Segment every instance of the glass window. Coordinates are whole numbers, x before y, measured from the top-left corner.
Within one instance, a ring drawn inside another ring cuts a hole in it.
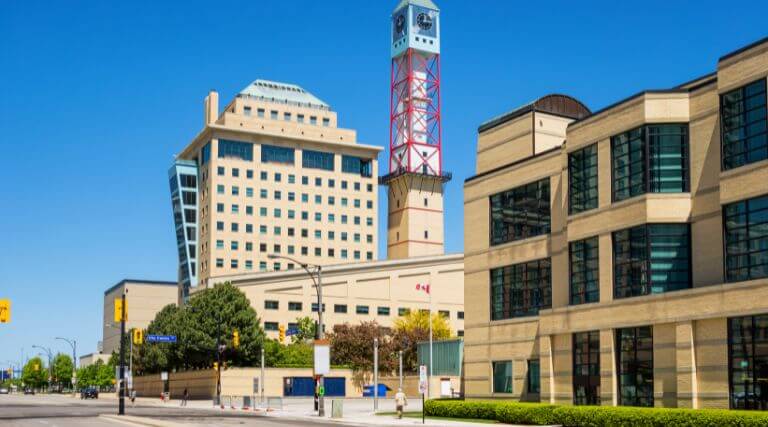
[[[278,310],[279,308],[279,302],[274,300],[265,300],[264,303],[264,308],[270,310]]]
[[[652,329],[649,325],[644,327],[624,328],[616,330],[617,359],[618,375],[619,405],[630,406],[654,407],[653,346]]]
[[[690,230],[688,224],[649,224],[613,232],[614,297],[615,299],[687,289],[691,287],[690,250]]]
[[[310,124],[312,125],[316,125],[317,123],[317,117],[315,116],[310,116]]]
[[[238,158],[242,160],[249,161],[253,161],[253,144],[245,142],[233,141],[220,139],[218,142],[218,158]]]
[[[334,169],[334,154],[330,153],[305,149],[302,153],[302,166],[305,168],[319,169],[333,171]]]
[[[727,170],[762,160],[768,159],[768,134],[767,130],[768,116],[766,109],[766,81],[764,77],[760,80],[726,93],[722,95],[720,101],[722,153],[722,169]]]
[[[492,361],[493,375],[493,393],[513,393],[512,382],[512,361]]]
[[[597,208],[598,206],[598,168],[597,143],[573,152],[569,154],[569,213],[574,214]]]
[[[302,311],[302,302],[289,302],[288,305],[288,310],[291,311]]]
[[[402,307],[398,308],[398,316],[404,316],[409,314],[410,313],[410,309],[408,308],[407,308]]]
[[[570,304],[573,305],[599,301],[599,247],[598,236],[586,239],[569,243],[570,273]]]
[[[768,315],[763,315],[732,318],[728,319],[728,342],[730,393],[730,409],[747,409],[768,410],[768,387],[765,382],[768,375]]]
[[[218,166],[217,169],[217,175],[220,176],[224,176],[225,174],[225,167],[221,166]]]
[[[318,304],[316,303],[312,303],[311,307],[311,311],[313,312],[317,312],[318,310]],[[326,306],[324,302],[323,304],[323,312],[327,311],[326,310]]]
[[[329,118],[322,118],[322,124],[324,127],[328,127],[330,123],[330,122]]]
[[[527,381],[527,392],[530,394],[540,394],[540,363],[539,359],[532,359],[528,360]]]
[[[291,113],[289,112],[284,112],[284,113],[283,117],[285,121],[290,121],[291,119]]]
[[[457,314],[457,319],[464,319],[464,311],[458,311]]]
[[[677,193],[689,191],[688,161],[688,124],[664,124],[643,126],[615,136],[611,138],[613,183],[613,201],[616,202],[649,192],[656,193]]]
[[[271,110],[270,113],[270,118],[274,120],[277,120],[278,118],[278,111],[274,110]]]
[[[490,196],[491,214],[491,244],[495,245],[549,233],[550,229],[550,188],[549,177],[503,192]]]
[[[239,168],[232,168],[231,173],[232,173],[232,177],[239,177]]]
[[[367,306],[361,305],[357,305],[356,308],[356,314],[368,314],[369,312],[369,307]]]
[[[261,144],[261,163],[271,163],[294,164],[295,160],[295,150],[292,148]]]
[[[378,308],[377,306],[377,314],[383,316],[389,316],[390,314],[390,308],[388,307],[379,306]]]
[[[203,165],[207,164],[210,160],[210,142],[209,142],[205,144],[201,150],[201,165]]]
[[[304,115],[302,114],[297,114],[297,122],[300,123],[304,123]]]
[[[334,312],[337,313],[347,313],[347,305],[345,304],[334,304]]]
[[[725,275],[728,282],[751,280],[768,277],[768,195],[760,197],[729,204],[723,207],[723,215],[725,251]]]
[[[265,331],[276,331],[279,329],[278,322],[264,322],[264,327]]]
[[[252,108],[249,106],[244,106],[243,109],[244,115],[247,116],[251,116]]]
[[[600,405],[600,385],[601,381],[600,364],[599,331],[580,332],[573,334],[573,402],[576,405]]]
[[[519,317],[537,315],[539,310],[551,307],[551,271],[550,258],[497,268],[490,271],[491,281],[491,320],[498,320]]]
[[[370,177],[372,174],[372,163],[371,159],[364,159],[359,157],[346,155],[342,155],[342,172],[347,173],[358,174],[364,177]]]
[[[262,108],[258,108],[257,111],[257,116],[261,118],[264,118],[265,114],[265,110]]]

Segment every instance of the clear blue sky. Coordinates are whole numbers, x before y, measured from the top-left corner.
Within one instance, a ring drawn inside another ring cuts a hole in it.
[[[0,3],[0,153],[0,296],[14,300],[13,324],[0,325],[0,366],[38,344],[68,351],[66,344],[52,340],[57,335],[77,338],[80,353],[93,352],[101,335],[103,291],[123,278],[176,280],[176,253],[166,172],[173,157],[202,127],[202,100],[211,87],[219,91],[223,105],[252,80],[261,78],[297,83],[332,105],[343,127],[356,128],[361,142],[386,146],[388,136],[389,16],[396,0],[318,2],[307,0],[227,2],[7,1]],[[662,1],[628,2],[534,2],[437,0],[442,9],[443,134],[445,167],[455,173],[446,193],[447,250],[461,253],[463,244],[462,182],[474,172],[477,124],[549,92],[567,92],[595,110],[644,89],[665,88],[713,71],[719,56],[765,36],[768,5],[765,1],[719,3]]]

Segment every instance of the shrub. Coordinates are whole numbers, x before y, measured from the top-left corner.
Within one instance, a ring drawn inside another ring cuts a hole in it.
[[[558,406],[549,404],[521,403],[506,401],[470,401],[450,399],[427,400],[425,407],[426,415],[433,416],[459,418],[496,420],[505,423],[515,424],[546,425],[558,424],[568,427],[584,426],[595,427],[676,427],[745,427],[768,426],[768,412],[720,410],[709,409],[705,410],[595,406]]]

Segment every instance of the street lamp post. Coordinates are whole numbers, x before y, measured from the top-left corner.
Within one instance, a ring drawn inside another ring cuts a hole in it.
[[[317,334],[318,340],[324,340],[323,309],[322,286],[322,267],[319,265],[310,264],[301,262],[291,257],[273,254],[269,254],[268,259],[285,259],[301,266],[307,273],[316,288],[318,312],[318,329]],[[320,395],[318,398],[318,416],[323,417],[325,416],[324,405],[324,395]],[[319,387],[324,390],[324,377],[321,373],[319,376]],[[315,279],[315,274],[317,275],[317,279]]]
[[[76,351],[76,340],[71,340],[61,337],[56,337],[55,339],[64,341],[68,343],[72,349],[73,363],[73,373],[72,380],[73,394],[75,393],[76,379],[76,370],[77,366]]]
[[[51,349],[45,347],[34,345],[33,344],[32,348],[36,348],[45,351],[48,357],[49,376],[48,378],[49,388],[52,381],[52,358],[53,358]]]
[[[119,364],[119,398],[118,415],[125,415],[125,403],[124,399],[125,395],[125,347],[124,343],[125,339],[125,333],[127,316],[126,297],[127,289],[125,289],[121,296],[122,300],[121,310],[120,333]]]

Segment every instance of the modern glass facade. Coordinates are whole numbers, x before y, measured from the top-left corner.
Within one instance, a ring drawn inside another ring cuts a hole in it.
[[[688,224],[648,224],[613,232],[614,298],[624,298],[691,288],[691,279],[690,228]]]
[[[680,193],[689,191],[688,124],[662,124],[660,125],[646,125],[615,136],[611,138],[613,185],[613,201],[616,202],[647,193]]]
[[[178,274],[181,287],[181,295],[184,301],[188,298],[190,288],[197,286],[197,252],[198,230],[198,169],[196,161],[177,160],[169,171],[169,178],[179,260]]]
[[[723,207],[724,240],[725,254],[725,275],[728,282],[751,280],[768,277],[768,195],[729,204]]]
[[[237,158],[246,161],[253,161],[253,143],[235,141],[220,139],[218,142],[218,158]]]
[[[491,320],[499,320],[520,317],[537,315],[540,309],[550,308],[552,299],[551,270],[550,258],[497,268],[490,271],[491,281]]]
[[[569,243],[570,278],[570,304],[573,305],[595,302],[599,302],[599,241],[598,236],[586,239],[572,242]]]
[[[569,187],[569,214],[574,214],[597,208],[598,206],[598,167],[597,144],[593,144],[589,146],[573,152],[569,154],[568,165]]]
[[[600,331],[590,331],[588,332],[581,332],[573,334],[573,405],[600,405]]]
[[[334,154],[332,153],[310,150],[302,150],[302,165],[304,168],[319,169],[333,171],[334,169]]]
[[[493,377],[493,393],[513,393],[512,361],[495,361],[492,363]]]
[[[495,194],[490,197],[491,215],[491,245],[495,245],[550,233],[551,212],[550,207],[550,186],[549,177],[541,180]]]
[[[730,405],[731,409],[749,409],[768,410],[768,314],[755,316],[738,317],[728,319],[728,339],[729,375],[730,385],[729,389]]]
[[[527,392],[530,394],[539,394],[541,385],[540,378],[540,359],[528,359],[527,382]]]
[[[295,161],[295,150],[292,148],[261,144],[261,163],[279,163],[293,165]]]
[[[618,389],[619,404],[625,406],[631,406],[654,407],[653,344],[652,326],[645,327],[625,328],[616,330]]]
[[[364,159],[359,157],[347,155],[342,155],[342,172],[347,173],[358,174],[364,177],[368,177],[372,176],[372,161],[369,159]]]
[[[722,169],[726,170],[763,160],[768,159],[768,114],[766,108],[766,78],[761,79],[742,87],[723,94],[720,99],[722,154]]]

